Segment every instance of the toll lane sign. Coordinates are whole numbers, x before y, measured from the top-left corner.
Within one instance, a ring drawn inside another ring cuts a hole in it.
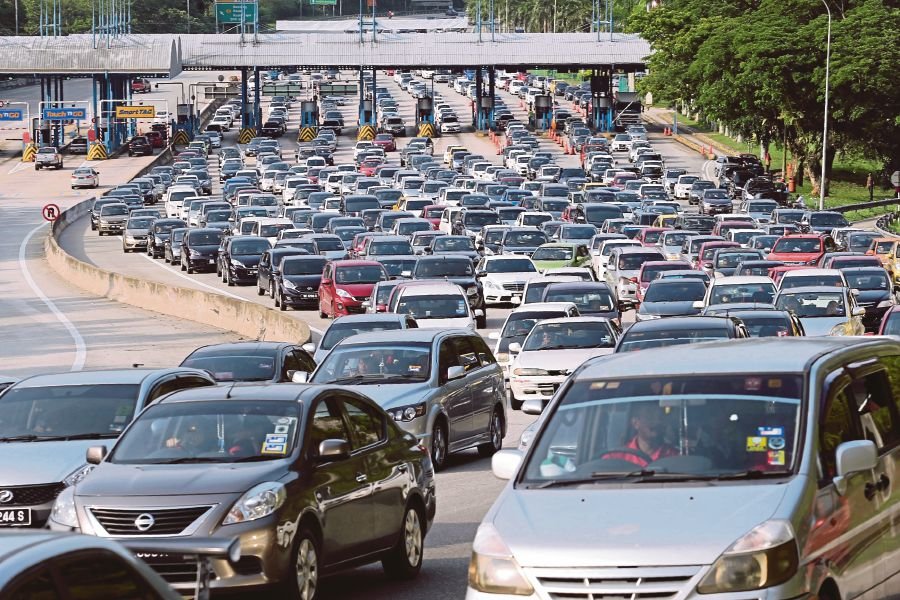
[[[19,109],[0,109],[0,121],[17,121],[23,119],[23,110]]]
[[[257,4],[249,2],[217,2],[215,6],[216,8],[216,15],[218,23],[255,23],[257,19]]]
[[[116,106],[115,118],[124,119],[155,118],[155,107],[151,105],[149,106]]]
[[[86,119],[86,108],[80,108],[64,107],[62,108],[44,108],[42,111],[42,120],[81,120]]]

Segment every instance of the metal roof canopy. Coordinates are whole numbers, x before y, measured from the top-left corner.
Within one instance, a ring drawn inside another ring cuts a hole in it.
[[[64,75],[81,76],[106,73],[137,76],[174,77],[181,71],[180,40],[174,36],[122,35],[110,38],[108,49],[106,39],[88,34],[76,34],[56,37],[21,36],[0,36],[0,51],[4,57],[0,67],[0,75]]]
[[[370,31],[360,45],[358,34],[300,33],[258,34],[256,44],[252,36],[246,36],[242,46],[239,34],[219,35],[206,34],[182,36],[182,57],[184,70],[298,67],[357,68],[361,66],[380,68],[414,68],[425,67],[458,69],[485,66],[512,69],[544,68],[567,70],[613,66],[625,71],[642,70],[651,51],[649,44],[639,36],[631,34],[614,34],[611,42],[606,34],[598,41],[596,33],[524,34],[495,34],[493,42],[490,33],[438,33],[378,34],[373,44]]]
[[[444,16],[424,17],[399,17],[389,18],[383,14],[377,14],[376,21],[379,32],[384,31],[394,32],[423,30],[432,31],[465,31],[471,29],[467,17],[448,17]],[[358,33],[359,29],[359,19],[354,17],[349,19],[321,20],[276,20],[276,31],[288,33],[302,32],[313,33],[343,33],[351,31]],[[371,31],[371,25],[364,25],[364,30]]]

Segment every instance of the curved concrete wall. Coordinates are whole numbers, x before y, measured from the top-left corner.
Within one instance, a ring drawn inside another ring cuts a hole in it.
[[[57,237],[70,224],[88,213],[93,203],[92,199],[81,202],[63,212],[52,228],[44,243],[45,254],[49,265],[66,281],[93,294],[145,309],[233,331],[245,337],[259,340],[304,343],[310,339],[309,326],[304,322],[257,303],[238,300],[214,293],[149,281],[105,270],[81,261],[70,255],[58,244]]]

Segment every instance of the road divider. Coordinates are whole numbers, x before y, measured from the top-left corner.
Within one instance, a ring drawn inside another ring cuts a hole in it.
[[[310,340],[310,329],[306,323],[263,305],[215,293],[150,281],[106,270],[81,261],[67,253],[58,243],[58,238],[67,227],[89,213],[94,199],[87,199],[63,212],[53,224],[50,234],[46,237],[44,247],[48,265],[66,281],[93,294],[144,309],[232,331],[247,338],[268,341],[288,341],[294,343],[304,343]]]

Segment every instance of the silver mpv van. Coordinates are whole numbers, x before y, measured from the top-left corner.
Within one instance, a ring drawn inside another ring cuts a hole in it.
[[[587,360],[569,379],[548,407],[529,450],[504,450],[493,456],[493,474],[511,481],[480,524],[474,543],[466,597],[470,600],[531,599],[656,598],[717,600],[887,598],[900,595],[900,529],[897,525],[900,472],[900,344],[893,338],[774,338],[708,343]],[[541,407],[529,401],[522,409],[533,414]]]

